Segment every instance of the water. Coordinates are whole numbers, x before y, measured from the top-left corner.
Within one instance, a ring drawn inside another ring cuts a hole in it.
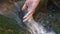
[[[23,11],[21,11],[21,8],[23,4],[23,2],[21,1],[15,2],[15,1],[11,4],[7,3],[3,4],[0,5],[0,14],[13,19],[18,23],[15,24],[17,24],[25,29],[26,28],[22,25],[25,25],[22,20],[22,19],[24,15]],[[5,6],[6,8],[4,8]],[[6,6],[7,6],[8,7],[6,7]]]
[[[20,19],[24,16],[20,15],[19,17],[19,12],[21,11],[19,7],[21,5],[20,2],[16,2],[18,3],[14,2],[14,4],[9,5],[8,3],[8,9],[2,8],[0,5],[0,14],[10,18],[12,18],[16,20],[19,26],[21,26],[26,29],[32,34],[54,34],[56,33],[52,30],[51,29],[47,30],[46,29],[41,23],[37,22],[36,23],[32,17],[27,21],[29,23],[26,23],[27,27],[27,28],[22,25],[22,20]],[[43,24],[44,20],[43,21],[40,20]],[[47,20],[47,22],[48,22],[48,21]],[[49,31],[50,30],[52,31]],[[28,34],[29,34],[29,33],[28,32]]]
[[[30,34],[57,34],[52,30],[50,29],[48,30],[48,28],[46,31],[45,27],[37,22],[34,21],[32,17],[28,22],[30,23],[27,24],[30,29],[28,30],[32,33]],[[50,32],[49,30],[50,30],[51,30]]]

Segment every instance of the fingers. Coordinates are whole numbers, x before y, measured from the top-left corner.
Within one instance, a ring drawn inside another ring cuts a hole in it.
[[[22,10],[25,10],[28,6],[28,12],[23,18],[23,22],[27,21],[30,17],[31,15],[32,17],[33,12],[34,14],[35,9],[39,3],[39,1],[32,1],[34,2],[28,1],[30,2],[26,2],[23,7]]]
[[[27,7],[26,3],[25,3],[22,8],[22,11],[24,11]]]
[[[31,19],[32,15],[31,13],[27,18],[23,20],[23,22],[28,21]]]
[[[30,3],[30,7],[28,2],[28,4],[28,12],[23,18],[23,22],[28,21],[26,20],[30,19],[30,15],[31,17],[34,12],[36,7],[36,4],[35,3],[31,4]]]
[[[27,21],[31,15],[32,15],[34,11],[32,10],[30,10],[23,18],[23,22]]]

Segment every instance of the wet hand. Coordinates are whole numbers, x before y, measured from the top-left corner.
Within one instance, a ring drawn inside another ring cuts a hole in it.
[[[32,17],[33,12],[34,14],[35,9],[39,3],[41,1],[39,0],[26,0],[26,1],[22,8],[23,12],[26,8],[28,8],[28,12],[23,18],[23,22],[27,21],[28,20],[31,15]]]

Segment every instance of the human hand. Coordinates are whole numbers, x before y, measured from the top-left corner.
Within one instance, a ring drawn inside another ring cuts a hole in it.
[[[32,17],[33,12],[34,14],[35,9],[39,3],[41,1],[39,0],[26,0],[26,1],[22,8],[23,12],[26,8],[28,8],[28,12],[23,18],[23,22],[27,21],[28,20],[31,15]]]

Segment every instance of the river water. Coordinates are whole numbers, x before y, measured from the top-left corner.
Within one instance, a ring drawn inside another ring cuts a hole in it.
[[[47,13],[46,15],[47,15],[49,18],[46,19],[46,17],[44,15],[38,19],[37,23],[36,21],[34,21],[33,17],[30,18],[31,19],[31,21],[28,21],[28,23],[25,24],[27,25],[27,28],[22,26],[22,23],[20,17],[23,15],[19,16],[19,11],[21,11],[19,10],[20,9],[19,6],[22,5],[17,2],[17,3],[14,3],[15,5],[12,4],[10,5],[8,4],[8,7],[9,9],[4,9],[4,8],[0,7],[0,14],[9,17],[9,18],[12,18],[16,20],[18,25],[19,24],[19,26],[21,26],[26,29],[30,32],[30,34],[56,34],[55,31],[53,30],[54,29],[49,26],[50,24],[49,23],[50,23],[50,21],[52,21],[55,17],[52,15],[52,13]],[[16,8],[17,8],[17,9]],[[41,16],[41,15],[40,15]],[[53,16],[53,17],[52,17]],[[52,18],[53,18],[53,19]]]

